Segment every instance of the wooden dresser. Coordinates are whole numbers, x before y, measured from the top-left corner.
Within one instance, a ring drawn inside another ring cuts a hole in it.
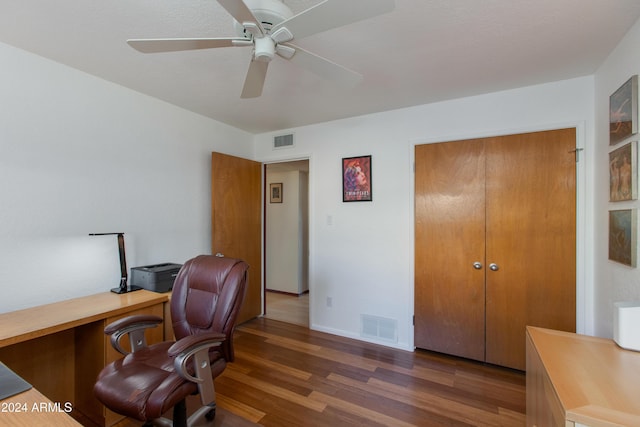
[[[142,290],[120,295],[107,292],[7,313],[0,314],[0,361],[27,381],[50,400],[62,404],[69,403],[73,406],[72,417],[81,420],[87,418],[100,425],[112,425],[123,417],[107,410],[93,395],[93,386],[100,370],[107,364],[121,356],[110,345],[109,337],[104,334],[104,326],[113,321],[132,314],[151,314],[163,317],[168,295]],[[147,339],[150,344],[164,340],[164,327],[158,327],[147,331]]]
[[[532,327],[527,327],[527,427],[576,426],[603,427],[626,426],[640,426],[640,353],[622,349],[612,340]]]

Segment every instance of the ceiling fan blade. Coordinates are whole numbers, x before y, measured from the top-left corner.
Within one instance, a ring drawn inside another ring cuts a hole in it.
[[[298,39],[331,29],[376,16],[392,11],[395,6],[394,0],[326,0],[272,27],[271,32],[272,34],[280,28],[285,27]]]
[[[295,54],[288,60],[326,79],[334,82],[345,87],[353,87],[362,81],[363,77],[361,74],[335,63],[327,59],[312,53],[290,43],[286,43],[285,46],[295,49]]]
[[[252,60],[249,67],[245,80],[241,96],[242,99],[259,97],[262,93],[263,88],[269,63],[267,62]]]
[[[127,40],[128,44],[135,49],[143,53],[153,53],[203,49],[226,47],[251,45],[250,40],[241,38],[197,38],[193,39],[187,38],[180,38],[178,39],[133,39]]]
[[[242,25],[249,23],[255,24],[255,29],[263,36],[265,33],[264,29],[259,21],[243,0],[217,0],[220,5],[239,23]],[[257,34],[253,35],[257,37]]]

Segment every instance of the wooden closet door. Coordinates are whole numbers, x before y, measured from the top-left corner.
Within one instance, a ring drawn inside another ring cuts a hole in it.
[[[485,139],[486,159],[486,245],[487,267],[494,262],[498,270],[486,269],[486,361],[490,363],[525,370],[525,326],[530,325],[575,332],[576,302],[576,206],[575,128],[550,131],[490,138]]]
[[[485,240],[485,167],[483,142],[470,140],[416,146],[415,153],[415,332],[414,340],[417,347],[478,360],[484,360],[485,324],[485,275],[484,262]],[[474,261],[483,264],[480,268],[474,268]]]

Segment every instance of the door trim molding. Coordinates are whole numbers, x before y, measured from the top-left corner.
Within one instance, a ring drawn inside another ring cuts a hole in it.
[[[309,328],[314,329],[313,324],[314,314],[313,301],[313,294],[314,260],[313,251],[315,240],[314,228],[310,225],[314,223],[315,214],[314,205],[314,192],[315,184],[313,174],[315,169],[314,167],[312,154],[301,154],[290,157],[273,158],[262,160],[255,160],[262,162],[263,195],[262,224],[262,256],[263,268],[261,272],[262,276],[262,298],[263,316],[266,308],[266,300],[265,296],[266,288],[266,231],[266,197],[268,190],[266,187],[266,164],[274,164],[307,160],[309,168],[308,179],[308,220],[309,224],[307,248],[308,252],[308,271],[309,315]]]

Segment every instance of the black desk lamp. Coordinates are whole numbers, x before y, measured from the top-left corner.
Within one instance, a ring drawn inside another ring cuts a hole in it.
[[[90,233],[89,236],[117,235],[118,244],[119,250],[119,254],[121,274],[121,280],[118,288],[111,288],[111,292],[121,294],[133,291],[142,289],[141,287],[128,285],[128,278],[126,262],[124,239],[124,233]]]

